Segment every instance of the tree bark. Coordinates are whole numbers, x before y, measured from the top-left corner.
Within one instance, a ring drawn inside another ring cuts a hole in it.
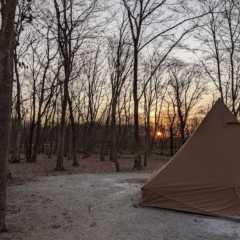
[[[20,157],[21,159],[20,152],[21,139],[22,129],[22,123],[21,104],[21,88],[18,69],[17,63],[18,64],[17,54],[15,49],[14,54],[14,68],[16,80],[17,90],[16,103],[16,107],[15,105],[17,115],[16,124],[16,135],[14,140],[14,144],[12,150],[11,162],[14,163],[20,163]]]
[[[70,115],[71,131],[71,140],[72,142],[70,152],[71,150],[71,155],[73,163],[72,165],[75,167],[78,167],[79,165],[77,157],[77,151],[76,147],[77,137],[77,131],[75,125],[74,115],[73,111],[72,102],[68,91],[68,103]]]
[[[66,124],[66,120],[67,102],[67,85],[68,83],[65,79],[64,86],[64,92],[62,106],[62,110],[61,117],[59,134],[58,143],[58,149],[56,166],[55,170],[58,171],[64,171],[64,164],[63,166],[64,158],[65,140]]]
[[[138,50],[136,47],[134,50],[134,63],[133,90],[134,111],[134,143],[135,153],[133,169],[139,170],[142,168],[142,164],[140,151],[140,147],[139,128],[139,108],[138,89]]]
[[[169,130],[170,132],[170,156],[173,156],[174,154],[174,137],[173,126],[171,125]]]
[[[11,106],[12,88],[13,66],[13,50],[14,28],[14,22],[17,0],[9,0],[7,1],[1,1],[1,19],[0,42],[0,114],[0,178],[0,232],[6,230],[6,221],[5,223],[7,200],[7,165],[9,145],[9,141],[11,114]]]
[[[112,106],[111,123],[111,147],[110,156],[110,160],[114,162],[115,166],[116,172],[120,172],[120,167],[117,154],[117,136],[116,121],[116,117],[117,101],[116,96],[112,101]]]

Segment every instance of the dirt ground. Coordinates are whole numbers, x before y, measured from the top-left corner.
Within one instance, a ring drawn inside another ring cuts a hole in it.
[[[27,163],[23,161],[17,164],[9,164],[10,171],[13,177],[13,182],[25,181],[26,182],[33,179],[37,176],[49,176],[66,175],[88,173],[115,173],[115,166],[113,162],[107,160],[107,156],[105,161],[99,161],[99,154],[93,154],[88,157],[83,157],[82,155],[78,155],[79,167],[73,167],[72,162],[67,159],[64,160],[64,166],[66,171],[62,172],[55,172],[54,169],[56,164],[56,160],[53,156],[50,160],[46,155],[40,154],[36,163]],[[139,172],[151,172],[155,169],[157,169],[168,161],[169,158],[153,154],[148,164],[148,167]],[[122,154],[119,160],[121,172],[132,172],[133,162],[133,155],[129,154]]]
[[[144,181],[149,175],[145,173],[95,174],[87,174],[83,173],[78,175],[66,175],[60,176],[38,177],[31,181],[17,185],[11,185],[9,188],[9,209],[7,219],[9,228],[9,232],[0,236],[0,240],[116,240],[240,240],[240,225],[236,222],[220,219],[212,218],[189,214],[178,213],[171,211],[149,208],[136,208],[135,203],[139,202],[140,198],[140,189]]]

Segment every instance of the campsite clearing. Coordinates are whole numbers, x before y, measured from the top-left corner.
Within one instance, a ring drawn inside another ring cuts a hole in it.
[[[9,225],[10,232],[2,235],[0,240],[53,240],[57,239],[62,240],[133,240],[236,240],[240,239],[240,230],[239,223],[222,219],[201,216],[197,215],[180,213],[158,209],[148,208],[136,208],[135,204],[140,200],[140,189],[144,181],[149,176],[148,174],[127,173],[123,174],[89,174],[43,177],[37,178],[33,181],[25,183],[21,185],[14,185],[9,187],[9,209],[7,218]]]

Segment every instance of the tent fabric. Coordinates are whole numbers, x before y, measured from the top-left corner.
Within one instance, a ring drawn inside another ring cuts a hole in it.
[[[201,124],[201,125],[170,161],[151,176],[142,189],[143,199],[142,205],[147,206],[164,208],[209,215],[238,218],[240,217],[240,144],[240,127],[235,117],[228,109],[221,100],[218,100]]]

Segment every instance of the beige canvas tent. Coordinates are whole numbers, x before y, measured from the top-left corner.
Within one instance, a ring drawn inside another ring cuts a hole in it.
[[[172,209],[209,215],[240,218],[240,127],[237,120],[220,99],[217,102],[194,134],[168,163],[157,171],[148,181],[143,188],[143,205],[168,209]]]

